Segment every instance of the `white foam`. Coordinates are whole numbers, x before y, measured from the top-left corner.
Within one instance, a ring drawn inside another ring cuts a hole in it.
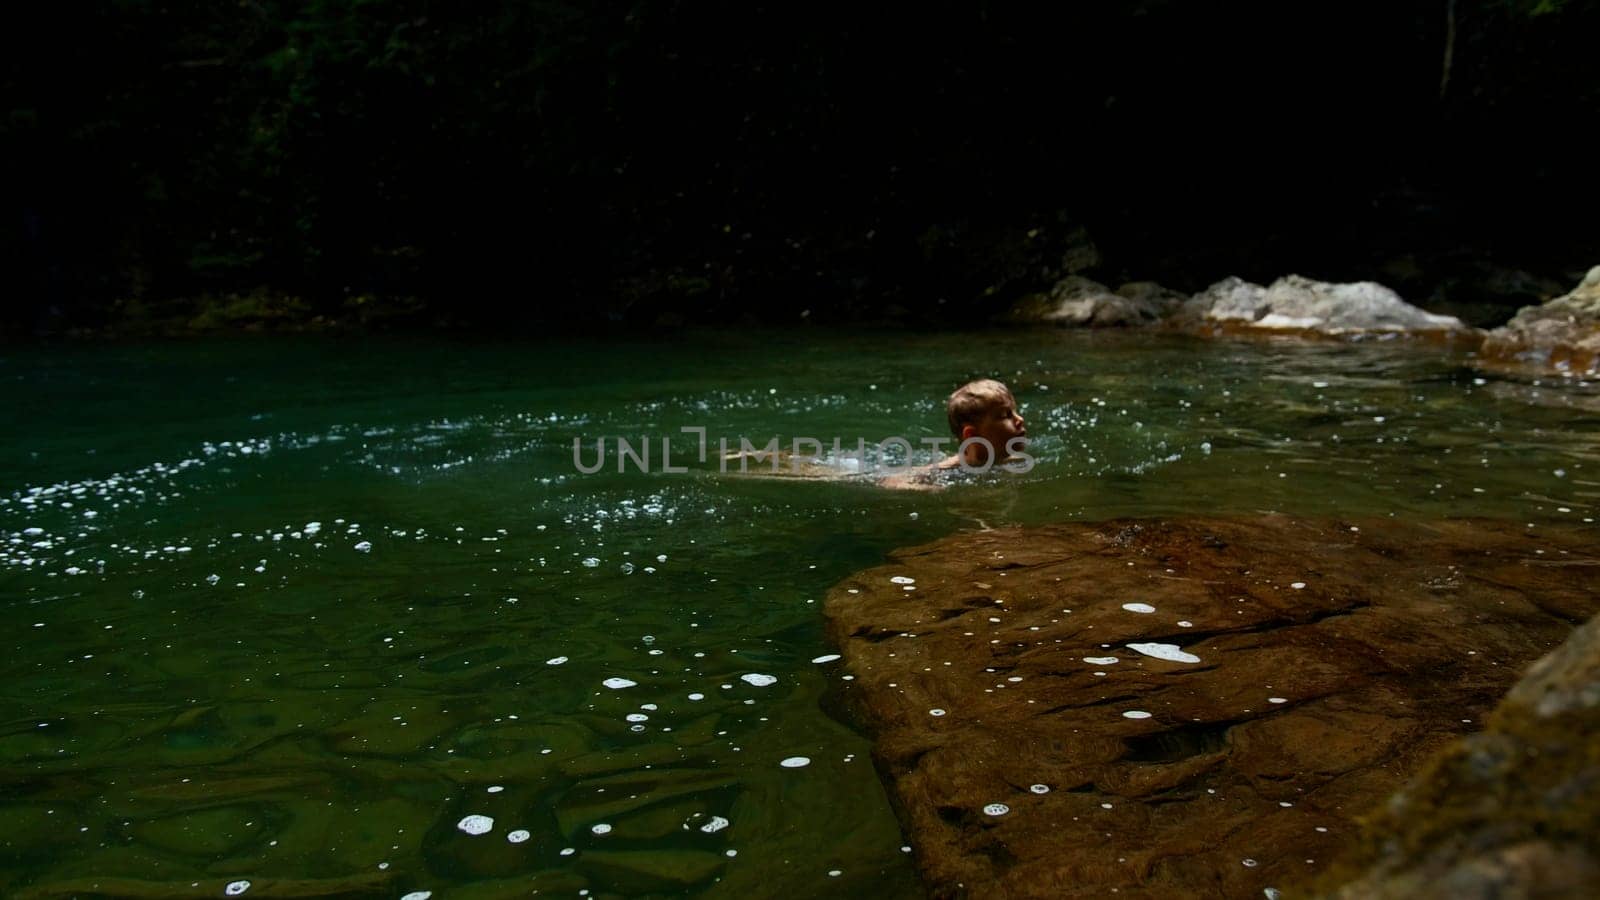
[[[1118,657],[1085,657],[1082,661],[1094,665],[1111,665],[1119,662]]]
[[[809,765],[811,761],[808,757],[800,756],[796,756],[783,759],[780,762],[780,766],[787,768],[801,768]]]
[[[530,839],[531,833],[527,830],[519,829],[511,832],[506,836],[509,843],[521,843]]]
[[[1154,613],[1156,608],[1148,604],[1134,602],[1136,603],[1126,603],[1122,604],[1122,609],[1132,612],[1144,614]]]
[[[1129,710],[1122,713],[1123,717],[1131,719],[1146,719],[1151,717],[1151,713],[1140,710]]]
[[[458,830],[470,835],[481,835],[493,829],[494,818],[482,815],[474,814],[462,818],[457,824]]]
[[[370,552],[372,545],[370,541],[362,541],[354,545],[354,549],[359,552]]]
[[[826,654],[810,660],[813,664],[821,664],[835,661],[841,658],[840,654]]]
[[[986,815],[993,816],[1001,816],[1010,812],[1010,807],[1002,803],[992,803],[983,807],[983,811]]]
[[[430,900],[432,893],[431,891],[415,891],[402,896],[400,900]]]
[[[612,677],[606,679],[602,682],[605,687],[618,690],[632,687],[637,685],[637,682],[624,678],[618,677]]]
[[[1294,582],[1289,586],[1292,588],[1298,590],[1304,589],[1306,587],[1306,583],[1302,582]]]
[[[591,827],[591,832],[596,835],[603,835],[607,834],[612,830],[612,826],[606,823],[598,823]]]
[[[1144,655],[1168,661],[1187,663],[1200,663],[1200,657],[1183,651],[1177,644],[1157,643],[1134,643],[1126,645],[1128,648]]]
[[[776,683],[778,679],[774,676],[765,674],[755,673],[750,673],[740,676],[741,680],[756,687],[764,687]]]
[[[712,816],[710,820],[705,824],[701,826],[700,831],[704,833],[714,833],[728,827],[730,823],[728,819],[718,816]]]

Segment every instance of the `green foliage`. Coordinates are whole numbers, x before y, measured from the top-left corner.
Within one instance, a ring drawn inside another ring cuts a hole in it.
[[[1447,103],[1436,92],[1443,24],[1437,0],[1368,0],[1355,5],[1156,1],[1053,4],[1044,12],[1009,4],[932,2],[911,16],[864,8],[839,17],[806,5],[709,0],[547,0],[487,5],[411,0],[119,0],[87,7],[43,7],[54,22],[7,37],[0,150],[19,160],[18,213],[35,231],[15,260],[32,267],[32,290],[64,296],[225,296],[265,285],[333,315],[349,296],[431,296],[454,308],[506,292],[463,288],[538,279],[542,296],[641,293],[740,310],[752,296],[878,302],[892,295],[956,299],[1035,278],[1059,247],[1017,250],[1016,233],[1096,215],[1134,249],[1193,239],[1154,231],[1203,207],[1237,210],[1237,222],[1208,221],[1219,245],[1268,219],[1234,196],[1256,178],[1265,204],[1296,178],[1309,206],[1343,202],[1399,177],[1365,155],[1329,149],[1320,169],[1344,180],[1303,177],[1318,164],[1283,153],[1259,157],[1204,136],[1238,122],[1263,135],[1325,121],[1364,122],[1377,134],[1471,135],[1595,109],[1594,56],[1580,26],[1594,21],[1597,0],[1459,0],[1456,62]],[[1433,178],[1439,156],[1418,150],[1416,170]],[[1482,172],[1462,158],[1463,179],[1476,186]]]

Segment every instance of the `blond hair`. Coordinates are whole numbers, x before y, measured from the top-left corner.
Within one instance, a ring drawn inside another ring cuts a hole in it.
[[[1010,390],[1002,383],[992,379],[980,379],[968,383],[955,390],[947,400],[947,417],[952,434],[959,439],[964,426],[977,423],[988,409],[997,404],[1013,400]]]

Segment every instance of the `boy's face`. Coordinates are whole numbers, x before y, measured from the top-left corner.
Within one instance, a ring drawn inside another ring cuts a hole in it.
[[[1008,456],[1007,445],[1013,438],[1026,438],[1025,421],[1017,411],[1014,398],[1008,391],[987,408],[978,422],[963,429],[964,435],[969,428],[972,433],[968,436],[985,438],[993,448],[997,457],[1003,459]]]

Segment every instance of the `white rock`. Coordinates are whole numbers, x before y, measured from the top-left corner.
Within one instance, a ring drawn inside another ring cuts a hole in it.
[[[1471,331],[1458,318],[1428,313],[1406,302],[1392,290],[1375,282],[1329,283],[1289,274],[1266,288],[1232,276],[1211,286],[1185,303],[1185,313],[1216,323],[1231,323],[1267,330],[1307,330],[1330,334],[1349,334],[1367,332],[1441,331]]]

